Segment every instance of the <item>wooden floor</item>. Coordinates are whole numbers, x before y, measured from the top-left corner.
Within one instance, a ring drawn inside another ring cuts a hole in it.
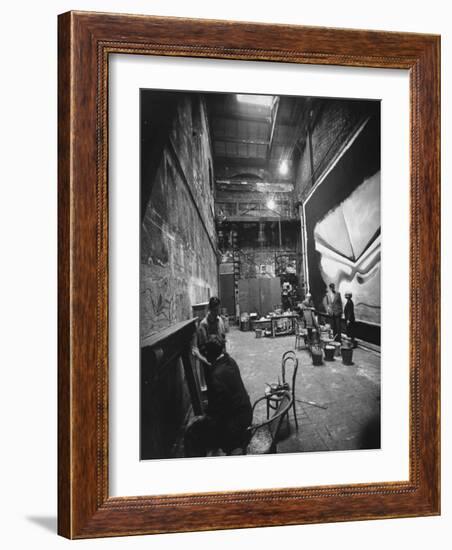
[[[353,365],[344,366],[340,357],[335,358],[334,362],[324,362],[323,366],[317,367],[313,366],[309,353],[303,350],[297,351],[299,366],[296,385],[296,409],[299,427],[296,432],[292,413],[290,417],[290,429],[286,436],[278,445],[278,452],[299,452],[379,448],[380,406],[380,356],[376,349],[364,349],[358,348],[354,350]],[[277,382],[281,372],[281,357],[284,352],[294,347],[294,336],[285,336],[273,338],[256,338],[253,332],[242,332],[233,327],[228,334],[228,351],[239,365],[245,385],[253,402],[264,394],[265,384]]]

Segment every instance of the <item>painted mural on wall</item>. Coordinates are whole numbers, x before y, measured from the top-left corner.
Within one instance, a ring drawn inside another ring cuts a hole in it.
[[[378,109],[367,121],[348,148],[321,183],[316,187],[304,204],[306,224],[308,270],[309,286],[317,306],[321,311],[323,297],[329,284],[333,282],[343,298],[346,292],[352,292],[356,319],[365,323],[379,325],[381,320],[380,287],[381,252],[380,147],[380,127],[379,104]]]
[[[276,275],[282,277],[286,275],[296,275],[297,271],[297,263],[298,257],[294,252],[290,254],[277,254],[275,259],[276,265],[275,272],[276,270]]]
[[[213,200],[209,170],[211,155],[206,134],[205,114],[199,98],[197,110],[192,108],[196,98],[183,96],[179,102],[167,145],[163,149],[161,160],[155,176],[141,227],[140,315],[141,337],[144,338],[175,323],[192,317],[192,305],[206,301],[217,292],[217,259],[215,251],[215,232],[213,212]],[[197,139],[199,144],[192,145]],[[199,116],[199,120],[192,119]]]
[[[244,248],[240,252],[240,279],[259,278],[270,278],[275,277],[275,253],[273,249],[264,249],[260,250]]]

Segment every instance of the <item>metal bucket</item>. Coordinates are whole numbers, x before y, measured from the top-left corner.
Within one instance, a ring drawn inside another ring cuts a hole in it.
[[[353,357],[353,349],[348,347],[342,347],[341,351],[342,357],[342,361],[344,365],[352,365],[353,363],[352,359]]]
[[[331,345],[326,345],[324,348],[325,360],[328,361],[332,361],[334,360],[335,350],[335,346]]]
[[[245,319],[247,320],[241,320],[240,325],[240,330],[243,331],[249,331],[249,319]]]
[[[312,355],[312,361],[314,366],[321,366],[323,363],[321,350],[320,352],[314,352],[313,350]]]

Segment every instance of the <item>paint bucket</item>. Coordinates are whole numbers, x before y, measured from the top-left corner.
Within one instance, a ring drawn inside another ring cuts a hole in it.
[[[351,365],[353,364],[352,360],[353,354],[353,349],[349,347],[342,347],[341,351],[342,357],[342,361],[344,365]]]
[[[322,355],[321,349],[317,348],[319,349],[312,349],[312,354],[311,352],[312,357],[312,361],[314,366],[320,366],[323,364]]]
[[[263,333],[263,329],[257,328],[255,330],[255,337],[258,338],[262,338]]]
[[[247,320],[241,320],[240,325],[240,330],[243,331],[249,331],[249,319],[245,319]]]
[[[334,354],[336,357],[340,357],[341,355],[341,343],[339,342],[332,342],[332,346],[333,345],[335,349]]]
[[[325,359],[327,361],[333,361],[334,359],[335,350],[335,346],[331,345],[325,345],[324,349]]]

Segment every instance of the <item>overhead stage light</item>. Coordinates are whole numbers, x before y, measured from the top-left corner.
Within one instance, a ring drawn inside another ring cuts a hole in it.
[[[288,162],[287,160],[282,160],[279,167],[279,171],[281,175],[287,175],[289,169]]]
[[[267,208],[271,210],[274,210],[276,205],[274,200],[273,199],[269,199],[267,202]]]

